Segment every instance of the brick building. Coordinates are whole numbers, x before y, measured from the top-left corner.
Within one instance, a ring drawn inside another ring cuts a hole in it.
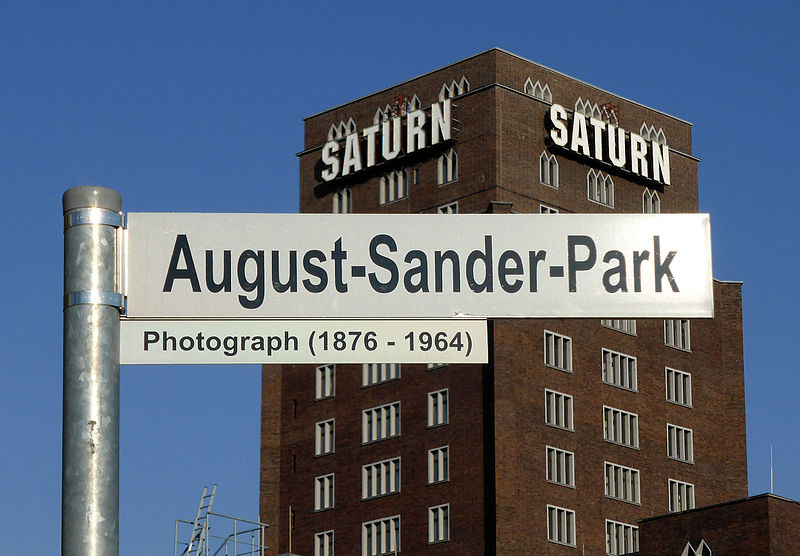
[[[272,524],[267,544],[277,553],[290,552],[303,555],[358,554],[624,554],[638,547],[637,519],[747,496],[741,289],[738,283],[714,282],[714,318],[689,320],[497,319],[490,321],[490,362],[486,365],[395,365],[263,366],[260,519]],[[495,48],[429,73],[305,119],[305,148],[300,154],[300,212],[442,213],[571,213],[698,212],[698,159],[692,155],[691,124]],[[623,129],[626,141],[641,137],[654,149],[669,150],[668,186],[650,174],[556,145],[547,123],[552,105],[562,105],[573,119],[580,113],[595,131]],[[450,102],[453,127],[450,138],[391,158],[373,154],[373,163],[347,161],[348,149],[366,149],[365,140],[419,109],[427,113]],[[335,174],[330,153],[340,156]]]

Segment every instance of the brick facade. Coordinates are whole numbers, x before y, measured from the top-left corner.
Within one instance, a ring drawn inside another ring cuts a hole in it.
[[[491,360],[489,365],[452,365],[429,370],[423,365],[403,365],[400,380],[362,388],[360,365],[336,365],[336,396],[315,402],[314,366],[264,366],[262,436],[261,520],[270,523],[270,555],[289,551],[289,506],[295,517],[291,531],[291,552],[311,556],[315,533],[334,529],[336,554],[361,554],[362,522],[400,514],[402,554],[606,554],[605,519],[626,523],[668,511],[668,479],[694,484],[697,507],[747,495],[741,299],[741,284],[714,282],[715,318],[690,321],[691,350],[682,350],[664,345],[664,320],[638,319],[635,336],[602,326],[598,319],[497,319],[491,323]],[[539,213],[541,203],[563,212],[640,213],[645,189],[659,193],[662,213],[698,211],[697,159],[691,155],[691,124],[601,90],[498,49],[494,49],[306,119],[304,151],[300,153],[300,212],[331,213],[334,190],[350,187],[353,212],[396,213],[435,213],[440,206],[457,200],[459,213],[501,212]],[[331,126],[353,118],[357,131],[372,125],[375,112],[400,97],[417,95],[423,108],[437,101],[442,84],[467,78],[470,90],[454,98],[453,115],[458,121],[453,141],[328,184],[320,179],[321,150]],[[670,149],[672,185],[662,187],[552,149],[546,140],[545,116],[549,103],[522,92],[526,79],[548,85],[554,101],[571,111],[578,98],[613,107],[621,127],[637,133],[643,122],[664,130]],[[361,410],[395,401],[401,401],[401,436],[371,444],[361,445]],[[361,501],[361,465],[401,456],[401,492]],[[636,449],[604,441],[603,405],[639,414],[639,443]],[[625,390],[602,382],[601,348],[637,357],[638,390]],[[641,502],[630,503],[605,497],[604,462],[639,469]],[[574,431],[561,430],[544,423],[545,388],[573,395]],[[552,484],[545,477],[546,445],[575,453],[575,487]],[[576,511],[575,547],[547,541],[547,504]],[[572,338],[573,368],[567,373],[544,365],[543,336],[546,329]],[[694,462],[688,463],[666,457],[666,423],[693,429]],[[665,400],[665,366],[692,373],[692,406],[686,407]],[[403,166],[409,170],[409,196],[381,206],[378,191],[382,173]],[[614,207],[608,207],[587,199],[587,172],[592,168],[608,171],[614,182]],[[428,545],[427,507],[449,503],[450,541]],[[450,447],[450,481],[427,486],[427,450],[444,445]],[[443,427],[427,428],[427,392],[449,388],[450,422]],[[335,453],[314,457],[314,423],[336,418]],[[335,472],[335,507],[314,512],[314,478]],[[458,154],[458,180],[437,186],[437,158],[451,146]],[[556,189],[539,183],[539,156],[546,151],[556,155],[560,186]]]

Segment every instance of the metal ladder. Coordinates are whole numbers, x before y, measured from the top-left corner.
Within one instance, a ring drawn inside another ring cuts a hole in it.
[[[208,490],[208,486],[204,487],[197,513],[193,526],[191,537],[187,547],[183,554],[190,555],[201,556],[207,547],[208,531],[208,527],[207,518],[213,503],[217,486],[215,483],[209,495]]]

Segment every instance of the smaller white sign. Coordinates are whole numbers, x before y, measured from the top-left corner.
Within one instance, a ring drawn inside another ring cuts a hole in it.
[[[352,363],[488,363],[487,323],[484,319],[411,320],[189,320],[175,321],[122,319],[120,335],[120,364],[234,364],[299,363],[303,364]]]

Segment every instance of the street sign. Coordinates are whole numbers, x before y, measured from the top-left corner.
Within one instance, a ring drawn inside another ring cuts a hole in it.
[[[248,320],[218,321],[195,320],[173,321],[147,321],[122,319],[120,334],[120,364],[222,364],[303,363],[319,364],[338,363],[488,363],[487,322],[480,319],[449,319],[432,321],[410,320],[292,320],[270,321]]]
[[[712,272],[709,216],[704,214],[402,215],[129,213],[127,228],[127,316],[139,318],[269,319],[276,318],[449,318],[462,315],[492,318],[512,317],[689,318],[713,316]]]

